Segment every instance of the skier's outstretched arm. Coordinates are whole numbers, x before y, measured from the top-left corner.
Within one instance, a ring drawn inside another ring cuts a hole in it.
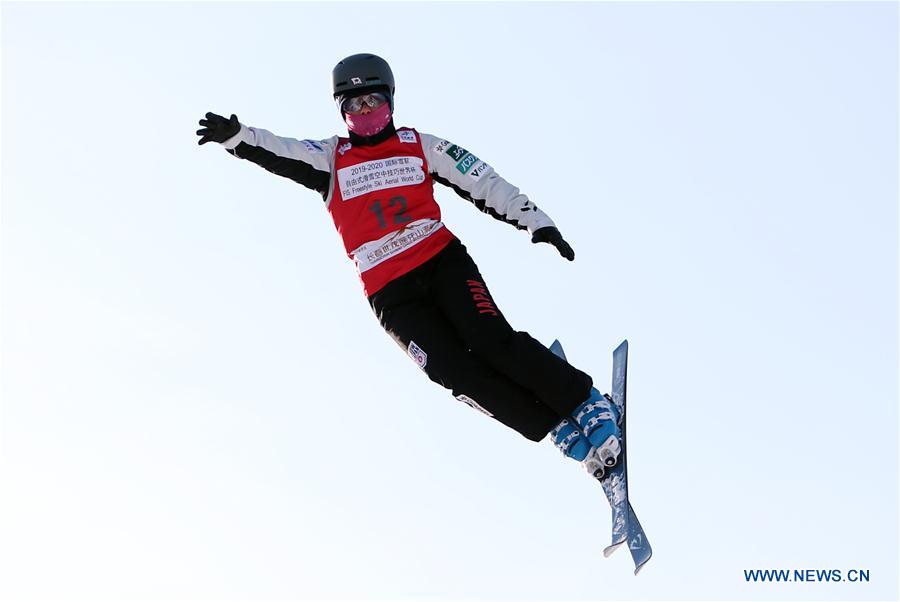
[[[532,234],[532,243],[545,242],[553,245],[565,259],[574,260],[574,252],[571,247],[562,237],[551,218],[541,210],[514,186],[497,174],[492,167],[465,149],[446,140],[429,134],[420,133],[422,144],[432,177],[436,181],[452,188],[457,194],[473,203],[478,209],[521,230],[526,230]]]
[[[288,178],[308,188],[318,191],[324,198],[328,195],[331,179],[332,160],[337,137],[319,141],[309,140],[300,140],[278,136],[266,130],[247,126],[240,123],[236,115],[232,115],[230,119],[208,112],[205,119],[200,120],[199,124],[204,127],[196,132],[201,145],[211,141],[220,143],[233,155],[253,162],[274,174]]]

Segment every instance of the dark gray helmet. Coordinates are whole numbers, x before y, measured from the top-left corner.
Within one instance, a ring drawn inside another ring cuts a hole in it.
[[[356,93],[362,94],[379,89],[386,90],[391,108],[393,111],[393,98],[395,87],[393,74],[389,65],[384,59],[373,54],[363,53],[350,56],[340,61],[334,68],[332,73],[333,87],[333,95],[340,105],[341,100]]]

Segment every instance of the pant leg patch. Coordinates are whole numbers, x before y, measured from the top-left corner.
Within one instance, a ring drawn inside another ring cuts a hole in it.
[[[407,348],[407,353],[412,360],[423,370],[427,364],[427,353],[418,346],[415,342],[411,340]]]
[[[456,396],[456,399],[468,405],[474,409],[490,417],[493,417],[493,414],[489,412],[481,406],[473,399],[463,394],[461,394]]]

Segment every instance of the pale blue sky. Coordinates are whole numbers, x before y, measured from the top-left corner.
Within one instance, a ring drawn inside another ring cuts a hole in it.
[[[2,368],[0,422],[0,597],[7,599],[498,599],[881,599],[898,597],[898,34],[897,3],[430,4],[4,3],[2,7]],[[624,337],[631,341],[629,458],[633,503],[656,550],[650,565],[635,579],[627,552],[601,557],[609,538],[609,510],[600,488],[548,443],[534,444],[468,408],[431,383],[378,327],[318,195],[195,139],[196,122],[210,109],[286,136],[324,138],[345,131],[330,97],[330,70],[340,58],[366,50],[388,58],[397,78],[396,121],[456,141],[486,160],[550,214],[577,252],[574,264],[438,186],[446,223],[465,241],[509,321],[548,344],[559,336],[571,361],[608,387],[612,349]],[[869,584],[746,584],[743,569],[870,569]]]

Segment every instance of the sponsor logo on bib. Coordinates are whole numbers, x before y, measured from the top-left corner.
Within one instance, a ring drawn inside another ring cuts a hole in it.
[[[355,262],[360,273],[365,272],[418,244],[442,228],[443,222],[426,218],[408,223],[402,228],[388,234],[377,240],[366,242],[352,251],[351,255]]]

